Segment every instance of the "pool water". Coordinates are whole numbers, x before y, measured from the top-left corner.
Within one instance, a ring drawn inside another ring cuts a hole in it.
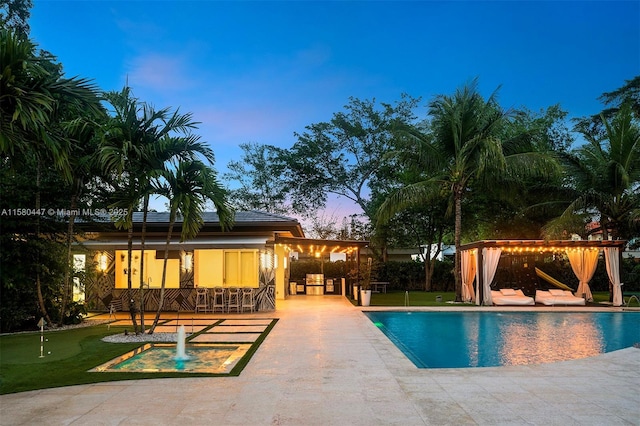
[[[633,346],[640,341],[640,312],[589,313],[575,312],[409,312],[380,311],[365,313],[385,335],[419,368],[456,368],[538,364],[584,358]]]

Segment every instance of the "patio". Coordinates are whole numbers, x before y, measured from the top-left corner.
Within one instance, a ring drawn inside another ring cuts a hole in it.
[[[20,393],[0,396],[0,423],[5,424],[139,424],[310,425],[549,424],[637,424],[640,413],[640,351],[631,348],[587,359],[542,365],[492,368],[435,370],[418,369],[355,307],[344,298],[335,296],[300,296],[279,302],[277,312],[243,314],[253,318],[268,317],[281,319],[239,377],[144,380],[93,384]],[[498,309],[471,307],[467,309]]]

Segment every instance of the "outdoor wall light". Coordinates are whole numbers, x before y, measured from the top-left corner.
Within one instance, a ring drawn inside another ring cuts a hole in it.
[[[107,254],[105,253],[103,253],[99,255],[98,264],[99,269],[104,272],[107,268]]]
[[[189,252],[184,252],[183,255],[182,269],[187,272],[191,271],[193,267],[193,254]]]

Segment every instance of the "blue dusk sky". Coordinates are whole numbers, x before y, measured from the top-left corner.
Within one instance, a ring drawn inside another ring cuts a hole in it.
[[[223,174],[229,161],[240,157],[239,143],[251,142],[289,147],[295,142],[294,132],[302,133],[309,124],[330,120],[352,97],[387,102],[397,101],[403,92],[423,99],[417,115],[425,116],[427,102],[438,94],[450,94],[474,77],[478,77],[480,90],[488,96],[500,85],[499,98],[503,108],[526,107],[535,111],[559,103],[573,118],[598,113],[603,107],[597,99],[605,91],[612,91],[640,73],[640,1],[407,1],[232,1],[75,1],[35,0],[30,20],[31,36],[38,45],[57,56],[67,75],[91,78],[103,90],[119,90],[128,82],[136,97],[159,108],[170,107],[193,113],[200,125],[198,132],[217,154],[215,168]],[[330,215],[351,209],[349,201],[333,200]]]

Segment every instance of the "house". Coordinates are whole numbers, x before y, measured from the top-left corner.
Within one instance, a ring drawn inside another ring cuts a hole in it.
[[[351,252],[364,246],[367,242],[335,241],[306,239],[299,220],[280,215],[255,211],[236,212],[233,228],[223,232],[216,212],[206,212],[203,217],[204,224],[195,239],[180,242],[182,223],[179,219],[175,224],[168,250],[163,311],[194,311],[197,288],[232,287],[252,287],[257,310],[274,310],[277,300],[288,296],[289,260],[291,251],[320,250]],[[74,262],[77,271],[84,270],[84,286],[77,285],[75,299],[83,299],[89,309],[104,310],[108,309],[129,310],[131,300],[139,301],[142,295],[145,311],[155,311],[159,304],[169,218],[169,213],[150,212],[147,217],[144,254],[141,248],[142,213],[133,213],[132,252],[129,260],[127,229],[118,229],[112,221],[80,223],[79,227],[84,231],[82,240],[77,244]]]

